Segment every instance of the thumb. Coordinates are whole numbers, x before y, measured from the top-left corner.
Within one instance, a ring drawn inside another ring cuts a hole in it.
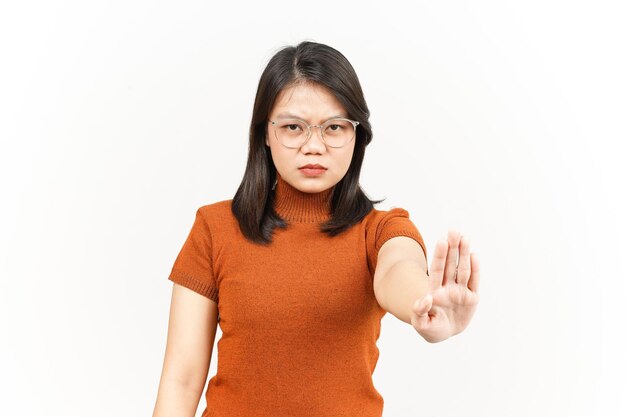
[[[429,312],[432,307],[432,294],[426,294],[425,296],[419,299],[414,303],[413,308],[414,312],[416,313],[418,317],[427,317]]]

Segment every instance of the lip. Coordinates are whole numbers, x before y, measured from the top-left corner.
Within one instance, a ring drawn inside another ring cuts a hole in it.
[[[304,167],[299,169],[302,174],[308,177],[315,177],[323,175],[325,173],[326,169],[320,168],[312,168]]]
[[[323,170],[327,169],[327,168],[319,164],[308,164],[304,166],[302,166],[298,169],[325,169]]]

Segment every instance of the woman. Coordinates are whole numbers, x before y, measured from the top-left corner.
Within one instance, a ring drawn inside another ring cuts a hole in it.
[[[223,334],[218,343],[218,370],[207,386],[205,416],[382,416],[383,400],[371,381],[379,352],[376,345],[382,316],[387,312],[412,325],[425,340],[436,343],[460,332],[468,325],[477,304],[478,267],[474,253],[470,258],[468,241],[452,230],[447,241],[438,242],[429,272],[423,239],[405,209],[377,210],[358,184],[366,146],[372,141],[369,113],[356,73],[343,54],[324,44],[305,42],[281,50],[272,57],[260,78],[251,122],[248,164],[235,198],[199,207],[191,230],[173,266],[169,279],[174,281],[166,353],[154,416],[194,416],[206,381],[218,321]]]

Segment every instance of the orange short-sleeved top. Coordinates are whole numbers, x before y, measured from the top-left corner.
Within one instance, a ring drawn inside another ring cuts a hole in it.
[[[243,417],[322,416],[340,416],[381,417],[384,400],[373,384],[372,376],[379,354],[376,342],[380,334],[380,321],[386,312],[377,303],[373,289],[373,279],[379,248],[389,239],[396,236],[407,236],[417,240],[426,255],[426,248],[421,235],[404,208],[396,208],[386,211],[374,209],[358,224],[338,236],[330,237],[319,231],[319,224],[329,218],[329,198],[331,189],[318,193],[302,193],[278,176],[274,204],[276,212],[289,223],[288,229],[275,229],[271,245],[265,246],[253,243],[244,238],[231,211],[231,199],[199,207],[190,232],[172,267],[169,279],[218,303],[221,336],[217,343],[217,372],[209,381],[205,396],[207,405],[202,417],[239,416]]]

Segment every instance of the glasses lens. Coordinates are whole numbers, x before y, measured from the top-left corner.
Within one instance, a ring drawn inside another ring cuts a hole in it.
[[[331,119],[324,124],[324,138],[327,144],[332,147],[342,147],[354,137],[355,131],[354,125],[350,122],[344,119]]]
[[[275,123],[276,135],[279,141],[284,145],[291,148],[297,148],[301,146],[306,139],[307,133],[307,127],[303,122],[296,119],[281,119]]]
[[[296,119],[282,119],[275,122],[274,126],[277,139],[285,146],[291,148],[298,148],[302,146],[307,139],[308,129],[307,125],[303,121]],[[355,135],[355,126],[349,121],[345,119],[330,119],[322,125],[324,140],[329,147],[339,148],[345,146]]]

